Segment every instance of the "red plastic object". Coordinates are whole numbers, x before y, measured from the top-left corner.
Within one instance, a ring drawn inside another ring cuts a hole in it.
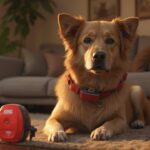
[[[15,143],[17,142],[21,142],[25,140],[29,134],[31,130],[32,131],[34,132],[34,134],[30,134],[32,136],[34,136],[35,132],[36,131],[35,128],[32,127],[31,124],[30,118],[28,112],[25,108],[24,106],[15,104],[6,104],[8,105],[3,105],[0,109],[0,138],[2,141]],[[32,130],[34,129],[34,131]]]

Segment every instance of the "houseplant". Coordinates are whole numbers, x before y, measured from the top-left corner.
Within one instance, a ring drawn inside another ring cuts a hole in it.
[[[45,11],[51,14],[53,13],[56,6],[54,1],[52,0],[0,0],[0,4],[1,6],[6,8],[6,11],[1,19],[0,30],[0,55],[13,51],[17,49],[21,49],[21,47],[25,46],[24,43],[26,38],[29,33],[32,26],[34,26],[35,23],[37,19],[41,19],[45,20],[45,18],[42,12]],[[10,39],[10,34],[12,34],[14,38],[12,39],[14,40]],[[12,27],[13,24],[13,29]]]

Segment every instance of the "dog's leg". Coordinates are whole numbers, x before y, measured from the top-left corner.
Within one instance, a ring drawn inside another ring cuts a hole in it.
[[[90,136],[92,140],[106,140],[110,139],[113,135],[120,133],[124,130],[127,125],[127,123],[125,117],[126,116],[120,116],[116,117],[113,119],[109,121],[108,121],[101,126],[97,128],[93,131],[92,132]]]
[[[67,140],[67,136],[64,129],[65,127],[65,121],[63,125],[63,120],[66,120],[64,119],[65,115],[65,112],[63,112],[63,108],[60,109],[60,108],[59,104],[57,104],[53,111],[51,115],[46,122],[44,129],[43,129],[45,134],[48,135],[48,141],[57,142],[65,142]]]
[[[50,119],[52,118],[48,119],[44,128],[44,133],[48,135],[48,141],[57,142],[65,142],[67,138],[67,136],[62,125],[55,119]]]
[[[133,114],[134,120],[131,124],[132,129],[133,128],[138,128],[136,129],[140,128],[143,128],[145,124],[144,113],[143,114],[144,102],[144,97],[142,89],[140,86],[132,86],[131,89],[131,100],[133,108]]]

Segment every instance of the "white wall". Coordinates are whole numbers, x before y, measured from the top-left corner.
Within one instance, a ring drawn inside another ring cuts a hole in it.
[[[57,4],[57,10],[55,15],[50,17],[49,22],[49,26],[50,28],[49,33],[50,31],[49,38],[49,39],[51,43],[60,42],[58,35],[57,17],[57,14],[60,13],[64,12],[69,13],[73,15],[77,15],[77,16],[81,15],[86,18],[87,16],[87,4],[86,0],[55,0]],[[50,35],[55,35],[53,36]]]
[[[54,44],[61,43],[61,41],[59,38],[58,33],[57,18],[57,14],[62,12],[66,12],[71,14],[74,15],[80,15],[86,18],[88,17],[88,0],[55,0],[56,4],[57,4],[57,8],[54,15],[45,14],[47,19],[47,22],[41,21],[41,20],[37,22],[36,26],[33,29],[31,33],[28,38],[27,43],[27,47],[31,48],[32,49],[38,49],[41,44],[47,43]],[[135,16],[135,0],[120,0],[121,2],[121,16],[122,18],[131,16]],[[150,19],[146,20],[140,20],[140,23],[138,29],[138,34],[141,35],[150,35]]]
[[[135,0],[121,0],[121,17],[124,17],[135,16]],[[143,19],[145,20],[140,20],[137,33],[140,35],[150,35],[150,19]]]
[[[57,7],[54,15],[45,14],[47,19],[47,22],[46,22],[39,20],[36,24],[30,35],[28,37],[26,44],[28,48],[33,49],[38,49],[41,44],[47,43],[54,44],[61,43],[61,41],[58,34],[57,18],[57,14],[60,13],[64,12],[69,13],[73,15],[77,15],[77,16],[81,15],[86,18],[87,18],[87,0],[55,0]]]

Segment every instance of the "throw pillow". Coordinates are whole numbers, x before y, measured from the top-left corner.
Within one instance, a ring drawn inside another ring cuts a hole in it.
[[[45,53],[46,61],[47,61],[48,71],[48,76],[51,76],[56,77],[60,75],[64,72],[64,57],[60,54],[56,53],[58,54],[54,53]]]
[[[43,76],[47,74],[47,68],[45,59],[43,55],[43,54],[38,51],[32,51],[25,49],[23,49],[22,52],[23,57],[25,66],[24,65],[24,70],[23,75],[32,76]]]

